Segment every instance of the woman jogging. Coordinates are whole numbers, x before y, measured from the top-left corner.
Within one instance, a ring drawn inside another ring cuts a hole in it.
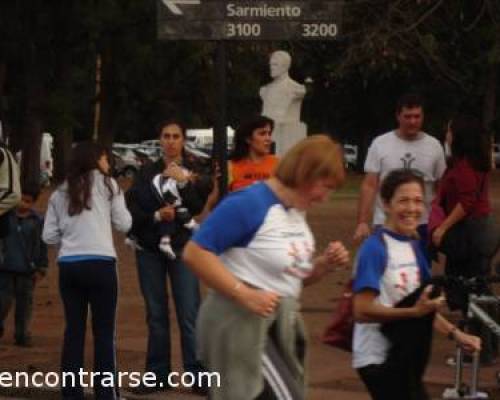
[[[325,135],[314,135],[296,144],[281,160],[274,174],[270,179],[229,195],[219,204],[185,248],[184,258],[189,267],[212,289],[203,303],[197,325],[197,338],[200,358],[209,371],[219,372],[222,385],[210,388],[210,398],[214,400],[246,400],[275,398],[264,393],[264,375],[270,360],[266,345],[271,341],[284,369],[291,374],[296,391],[293,399],[305,398],[304,365],[306,343],[302,319],[299,312],[299,297],[303,286],[315,282],[336,266],[347,264],[348,254],[341,242],[332,242],[322,254],[315,256],[314,239],[305,218],[305,211],[315,204],[326,200],[331,191],[344,181],[343,161],[340,146]]]

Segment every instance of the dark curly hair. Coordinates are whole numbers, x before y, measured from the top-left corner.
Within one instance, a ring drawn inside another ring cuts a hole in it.
[[[249,120],[240,125],[235,132],[234,137],[234,148],[230,158],[233,161],[237,161],[245,158],[249,156],[249,147],[248,140],[256,129],[266,127],[264,126],[270,125],[272,131],[274,128],[274,122],[272,119],[262,115],[260,115]]]
[[[399,168],[391,171],[383,180],[381,184],[380,193],[381,198],[384,203],[390,203],[391,200],[398,187],[404,184],[411,183],[418,183],[424,191],[424,180],[421,173],[415,170],[411,169],[403,168]]]

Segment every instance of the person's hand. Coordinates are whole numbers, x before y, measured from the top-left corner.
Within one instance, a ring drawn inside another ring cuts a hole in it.
[[[172,206],[168,205],[161,208],[158,210],[159,216],[161,221],[168,222],[170,222],[174,220],[175,216],[175,208]]]
[[[273,292],[252,288],[244,284],[243,284],[236,298],[237,301],[244,307],[250,311],[262,317],[268,317],[273,314],[279,302],[279,295]]]
[[[357,225],[355,232],[353,236],[353,240],[358,244],[362,242],[364,239],[370,235],[370,229],[369,225],[365,222],[362,222]]]
[[[432,291],[432,285],[428,285],[422,292],[419,298],[413,307],[415,312],[415,317],[421,317],[433,312],[437,311],[445,302],[445,297],[442,295],[432,299],[429,297]]]
[[[326,261],[332,268],[336,266],[344,266],[348,264],[350,259],[348,250],[345,247],[340,241],[332,241],[325,250],[324,254]]]
[[[438,247],[440,246],[444,236],[446,232],[446,229],[442,226],[438,226],[432,233],[432,244],[433,242],[434,246]]]
[[[453,336],[458,345],[466,352],[469,353],[479,352],[481,349],[481,339],[480,337],[468,334],[458,329],[456,329],[453,334]]]
[[[164,172],[163,175],[172,178],[177,182],[180,183],[187,182],[189,179],[189,174],[186,174],[182,167],[180,167],[177,163],[173,162],[171,162],[167,167]]]

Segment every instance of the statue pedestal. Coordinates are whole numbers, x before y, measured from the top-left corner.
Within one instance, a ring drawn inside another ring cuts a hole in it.
[[[274,127],[273,134],[273,138],[276,145],[275,147],[276,151],[275,152],[278,157],[282,157],[291,147],[299,141],[303,139],[307,136],[307,127],[305,123],[301,122],[296,122],[288,123],[285,122],[281,123],[276,123]]]

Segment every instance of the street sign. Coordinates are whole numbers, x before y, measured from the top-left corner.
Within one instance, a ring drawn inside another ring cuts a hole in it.
[[[339,34],[342,16],[342,2],[327,0],[303,0],[299,1],[271,0],[265,1],[259,0],[158,0],[158,38],[165,40],[335,40]]]

